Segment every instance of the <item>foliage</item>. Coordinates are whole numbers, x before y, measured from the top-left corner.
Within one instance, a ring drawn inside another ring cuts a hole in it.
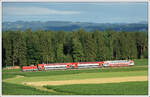
[[[83,58],[83,50],[82,45],[78,38],[76,37],[75,36],[72,40],[72,49],[73,49],[72,53],[73,61],[76,62],[82,62],[83,60],[82,56]]]
[[[103,32],[98,31],[98,30],[91,32],[87,32],[83,29],[81,29],[77,31],[68,32],[60,31],[55,32],[53,31],[47,31],[39,30],[34,32],[30,30],[32,29],[28,29],[23,32],[19,30],[17,31],[6,31],[1,34],[3,34],[2,41],[2,47],[3,53],[2,55],[3,67],[9,66],[20,65],[27,65],[43,63],[64,62],[96,61],[111,60],[120,59],[124,59],[147,58],[148,56],[148,40],[147,33],[143,32],[118,32],[110,30],[107,30]]]

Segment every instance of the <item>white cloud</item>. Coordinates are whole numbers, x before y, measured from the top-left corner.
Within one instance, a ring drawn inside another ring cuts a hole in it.
[[[35,7],[3,7],[3,14],[6,15],[45,15],[56,14],[60,15],[71,14],[80,14],[80,12],[79,11],[75,11],[63,10],[57,10],[45,8]]]

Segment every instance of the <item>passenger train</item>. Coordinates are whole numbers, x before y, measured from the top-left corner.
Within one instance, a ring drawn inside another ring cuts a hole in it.
[[[134,65],[134,61],[132,60],[114,60],[112,61],[107,61],[91,62],[81,62],[65,63],[57,63],[43,64],[39,64],[36,66],[24,66],[22,67],[22,71],[37,71],[50,70],[54,70],[65,69],[63,70],[68,69],[74,69],[89,68],[95,68],[110,67],[119,67],[132,66]]]

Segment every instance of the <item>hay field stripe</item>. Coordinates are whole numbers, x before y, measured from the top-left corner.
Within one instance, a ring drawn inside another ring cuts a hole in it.
[[[37,86],[52,85],[61,85],[76,84],[95,84],[100,83],[98,84],[102,83],[100,84],[105,83],[115,83],[124,82],[139,81],[147,81],[148,79],[148,77],[146,76],[134,76],[130,77],[121,77],[107,78],[98,78],[90,79],[76,80],[71,80],[57,81],[47,81],[33,82],[23,82],[22,84],[33,86]]]

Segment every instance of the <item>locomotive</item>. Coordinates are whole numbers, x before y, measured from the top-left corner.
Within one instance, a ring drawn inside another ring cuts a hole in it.
[[[115,60],[111,61],[107,61],[91,62],[81,62],[65,63],[59,63],[43,64],[39,64],[36,66],[24,66],[22,67],[22,71],[37,71],[50,70],[69,69],[73,69],[88,68],[95,68],[110,67],[121,67],[132,66],[134,65],[134,61],[132,60]]]

